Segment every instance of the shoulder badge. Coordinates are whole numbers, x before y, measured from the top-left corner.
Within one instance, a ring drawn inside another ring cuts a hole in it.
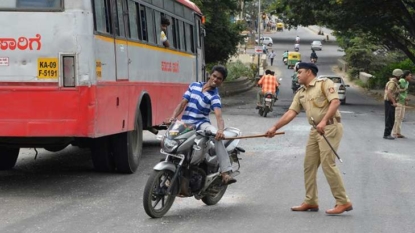
[[[305,90],[305,86],[304,85],[300,85],[300,86],[295,93]]]

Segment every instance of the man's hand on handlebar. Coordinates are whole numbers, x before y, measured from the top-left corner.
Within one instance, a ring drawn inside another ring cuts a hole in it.
[[[216,133],[215,139],[218,141],[221,140],[225,138],[224,131],[222,130],[218,130]]]

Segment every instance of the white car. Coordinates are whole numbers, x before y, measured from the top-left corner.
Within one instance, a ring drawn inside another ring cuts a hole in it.
[[[273,41],[271,37],[261,37],[260,42],[260,44],[264,44],[271,47],[273,45]],[[258,45],[258,39],[257,39],[255,41]]]
[[[321,75],[317,77],[319,78],[317,79],[321,79],[325,78],[330,79],[334,82],[336,90],[337,90],[341,104],[345,104],[346,102],[346,88],[351,86],[346,84],[345,83],[342,77],[341,76],[331,75]]]
[[[311,44],[311,49],[318,50],[322,51],[320,50],[322,50],[322,45],[321,41],[313,41]]]

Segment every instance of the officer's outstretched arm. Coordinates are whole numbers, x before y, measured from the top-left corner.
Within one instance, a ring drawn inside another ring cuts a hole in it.
[[[270,127],[266,133],[267,137],[273,137],[275,132],[290,122],[296,117],[298,113],[295,111],[291,109],[289,109],[271,128]]]

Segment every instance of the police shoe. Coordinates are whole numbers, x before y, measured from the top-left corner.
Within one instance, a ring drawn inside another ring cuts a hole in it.
[[[291,207],[291,210],[294,211],[317,211],[319,210],[319,206],[317,205],[312,205],[305,203],[303,203],[299,206],[295,206]]]
[[[391,140],[394,140],[395,138],[390,135],[382,137],[385,139]]]
[[[326,210],[326,214],[334,215],[339,214],[340,214],[346,211],[350,211],[353,210],[352,204],[353,203],[349,202],[343,205],[334,205],[336,206],[332,209]]]

